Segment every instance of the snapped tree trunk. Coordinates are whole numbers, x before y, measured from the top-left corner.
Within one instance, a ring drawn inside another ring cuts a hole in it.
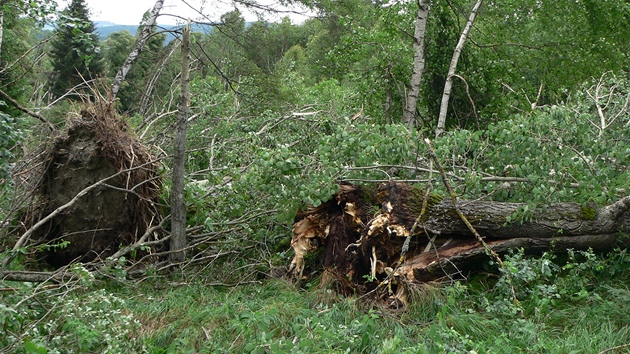
[[[157,0],[148,16],[141,26],[141,30],[136,45],[123,64],[117,73],[113,81],[111,89],[112,99],[115,99],[128,72],[139,56],[150,36],[156,23],[156,20],[165,0]]]
[[[407,96],[402,121],[408,126],[409,130],[413,129],[416,123],[416,108],[420,90],[420,86],[425,63],[424,46],[424,40],[428,15],[430,7],[428,0],[418,0],[418,7],[417,16],[415,24],[414,39],[413,45],[414,53],[412,74],[411,74],[409,90]]]
[[[475,20],[478,10],[482,4],[482,0],[477,0],[471,12],[468,20],[459,40],[454,52],[449,68],[443,92],[436,131],[436,137],[438,137],[442,134],[444,130],[449,101],[452,88],[453,77],[455,74],[459,58],[471,28]]]
[[[176,135],[174,145],[174,151],[171,196],[171,211],[172,227],[171,231],[170,248],[172,252],[170,258],[171,262],[182,262],[185,258],[185,253],[183,250],[186,245],[186,205],[184,197],[185,164],[186,156],[186,146],[187,124],[189,113],[189,84],[190,46],[190,20],[187,25],[183,30],[182,43],[181,49],[182,55],[181,90],[179,98],[179,110],[176,127]]]
[[[425,214],[412,237],[404,262],[400,264],[403,245],[420,211],[424,197],[424,189],[397,182],[391,181],[379,185],[376,190],[345,183],[341,183],[339,191],[326,203],[299,213],[293,228],[292,246],[296,255],[289,266],[295,278],[301,279],[315,270],[313,264],[320,264],[344,283],[350,292],[364,293],[374,289],[394,274],[401,283],[418,283],[449,277],[462,277],[491,260],[487,253],[458,215],[451,200],[431,197]],[[458,201],[458,207],[490,247],[498,253],[521,247],[527,252],[560,251],[570,248],[579,249],[612,250],[616,247],[630,244],[630,239],[621,234],[630,230],[630,197],[626,197],[610,205],[597,209],[574,203],[553,204],[536,210],[522,220],[510,222],[526,204],[482,201]],[[307,260],[306,255],[322,248],[320,263]],[[381,211],[374,215],[375,206]]]

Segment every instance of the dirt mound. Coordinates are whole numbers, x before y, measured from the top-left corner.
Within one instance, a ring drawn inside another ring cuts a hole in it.
[[[78,198],[67,208],[37,230],[32,239],[45,245],[40,255],[52,266],[59,267],[74,261],[88,262],[97,258],[104,259],[114,253],[122,246],[131,244],[142,236],[147,229],[161,220],[157,206],[160,180],[158,173],[158,164],[155,159],[141,143],[130,135],[129,130],[124,121],[117,117],[111,107],[93,106],[82,111],[79,118],[72,122],[66,130],[58,136],[45,154],[40,154],[44,160],[39,171],[34,171],[40,182],[35,192],[38,205],[28,214],[26,226],[31,226],[58,208],[70,202],[84,189],[107,178],[105,182]]]

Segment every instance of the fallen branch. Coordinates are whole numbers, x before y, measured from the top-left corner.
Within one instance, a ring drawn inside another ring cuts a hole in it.
[[[18,271],[14,271],[0,270],[0,279],[7,281],[31,282],[35,283],[40,282],[51,282],[61,283],[73,279],[76,275],[72,274],[65,269],[53,272]]]
[[[9,102],[15,107],[19,110],[35,118],[36,118],[42,122],[47,125],[47,126],[51,132],[56,130],[53,124],[48,121],[45,117],[38,113],[30,110],[28,108],[24,107],[2,90],[0,88],[0,96]]]
[[[614,351],[617,351],[621,349],[628,348],[630,347],[630,343],[626,344],[625,344],[617,346],[610,348],[607,349],[600,352],[599,353],[599,354],[603,354]]]
[[[140,248],[157,244],[167,240],[158,240],[158,242],[146,242],[149,236],[151,236],[155,231],[162,230],[165,222],[170,219],[170,214],[161,220],[160,223],[146,230],[139,240],[135,243],[127,246],[113,254],[110,258],[114,260],[126,255],[135,250]]]

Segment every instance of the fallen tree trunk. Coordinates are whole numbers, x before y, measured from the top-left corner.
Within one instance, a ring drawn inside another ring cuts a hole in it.
[[[421,209],[424,191],[403,183],[392,181],[380,184],[376,190],[343,182],[331,200],[317,207],[298,213],[293,229],[292,246],[296,254],[290,266],[293,276],[299,280],[305,277],[305,272],[313,271],[305,261],[307,253],[323,250],[321,259],[324,267],[346,282],[353,292],[364,293],[374,289],[383,281],[390,281],[394,275],[404,282],[425,282],[453,276],[461,277],[490,259],[484,249],[458,215],[451,200],[431,197],[426,212],[414,234],[404,262],[400,264],[402,247]],[[570,249],[610,250],[620,246],[627,246],[630,242],[622,233],[630,228],[630,197],[626,197],[610,205],[602,208],[584,207],[577,203],[553,204],[537,210],[516,222],[510,222],[526,204],[479,201],[458,201],[458,207],[491,248],[497,253],[504,253],[511,249],[523,248],[528,253]]]

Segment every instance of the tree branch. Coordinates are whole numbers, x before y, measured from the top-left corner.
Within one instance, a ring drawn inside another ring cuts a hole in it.
[[[36,112],[34,112],[22,106],[15,100],[2,90],[0,88],[0,96],[9,102],[21,111],[35,118],[36,118],[42,122],[47,125],[50,131],[55,131],[55,127],[44,117],[40,114]]]

